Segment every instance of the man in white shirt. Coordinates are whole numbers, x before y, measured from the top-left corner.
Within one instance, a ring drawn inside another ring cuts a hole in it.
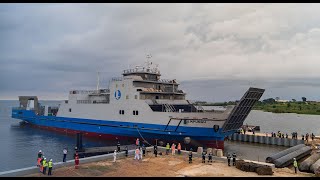
[[[67,148],[64,148],[63,151],[63,155],[64,153],[63,158],[63,162],[66,162],[67,150]]]

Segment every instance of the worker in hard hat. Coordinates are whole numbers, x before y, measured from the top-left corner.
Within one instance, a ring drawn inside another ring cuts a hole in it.
[[[42,152],[43,151],[39,150],[37,160],[37,167],[40,167],[40,163],[42,156]]]
[[[44,156],[42,156],[40,160],[39,172],[40,170],[41,174],[43,172],[43,168],[42,163],[44,159]]]
[[[51,158],[48,164],[48,176],[52,175],[52,167],[53,163]]]
[[[228,162],[228,166],[230,166],[231,159],[231,155],[232,154],[228,153],[227,158]]]
[[[168,142],[166,145],[166,155],[168,155],[169,154],[170,146]]]
[[[43,174],[46,175],[46,169],[48,165],[45,157],[44,160],[42,162],[43,170]]]
[[[297,163],[296,158],[293,158],[293,161],[294,159],[293,165],[295,169],[295,173],[297,173],[298,164]]]

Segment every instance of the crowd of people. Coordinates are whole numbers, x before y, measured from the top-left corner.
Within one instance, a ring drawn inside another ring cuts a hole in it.
[[[39,167],[41,173],[46,174],[48,167],[48,176],[52,175],[53,162],[52,158],[48,161],[41,150],[39,150],[37,158],[37,167]],[[142,143],[137,137],[135,144],[136,144],[136,148],[134,152],[134,160],[142,160],[146,153],[146,147],[144,143]],[[171,146],[167,143],[164,150],[168,156],[171,149],[171,155],[175,155],[177,149],[178,155],[181,155],[181,145],[179,142],[177,146],[174,142]],[[212,157],[213,155],[211,151],[208,152],[204,151],[202,153],[202,163],[206,163],[206,158],[208,163],[212,163]],[[236,153],[231,154],[229,152],[227,155],[228,165],[229,167],[231,162],[231,157],[233,160],[233,166],[235,166],[236,160]],[[273,132],[271,133],[271,137],[288,138],[288,133],[285,134],[278,130],[277,134]],[[75,169],[78,169],[79,165],[79,155],[76,146],[75,148],[74,159],[75,165]],[[306,135],[302,135],[302,140],[308,141],[310,137],[313,142],[315,136],[312,132],[310,136],[308,133]],[[114,156],[113,162],[116,162],[117,154],[120,150],[120,144],[118,140],[116,151],[114,149],[113,158]],[[158,149],[157,145],[154,145],[153,149],[153,153],[156,158],[158,154],[162,156],[162,152],[158,153]],[[63,162],[67,162],[66,161],[68,150],[67,148],[63,148]],[[189,163],[192,163],[193,154],[192,153],[194,149],[190,148],[189,155]],[[292,138],[295,139],[299,138],[297,132],[292,132]],[[128,148],[129,147],[125,146],[125,156],[128,157]],[[296,160],[294,164],[295,170],[297,165]],[[239,133],[245,133],[243,130]],[[268,136],[268,133],[265,134]]]
[[[286,133],[284,133],[280,131],[276,132],[278,133],[272,132],[271,133],[271,137],[285,138],[289,138],[288,134]],[[308,144],[309,140],[309,136],[313,142],[313,139],[314,141],[315,136],[312,132],[311,135],[308,133],[304,134],[306,135],[302,134],[301,136],[301,139],[306,141]],[[296,132],[292,132],[291,134],[291,138],[294,139],[298,139],[298,133]],[[246,134],[246,130],[242,128],[241,128],[239,132],[239,134]],[[255,131],[253,130],[252,129],[252,134],[255,135]],[[269,134],[269,133],[265,133],[265,134],[268,138]]]
[[[53,164],[52,160],[53,161],[51,158],[48,162],[45,156],[43,155],[42,150],[39,150],[37,158],[37,167],[39,167],[40,173],[44,173],[42,174],[46,175],[47,168],[48,166],[48,174],[47,174],[48,176],[52,175],[52,168]]]
[[[53,159],[50,159],[48,162],[47,159],[42,151],[43,150],[39,150],[37,157],[37,167],[39,167],[39,170],[42,174],[50,176],[52,175],[53,161]],[[78,169],[79,165],[79,157],[77,149],[77,147],[75,147],[74,159],[75,161],[75,169]],[[66,162],[67,152],[68,154],[68,150],[69,149],[65,148],[63,150],[63,157],[62,161],[65,162]],[[48,172],[47,174],[47,170],[48,168]]]
[[[273,132],[271,133],[271,137],[285,138],[289,138],[288,134],[287,133],[285,134],[280,131],[278,131],[277,134]],[[306,135],[302,134],[301,137],[301,139],[306,141],[308,144],[309,140],[309,136],[313,142],[313,139],[314,141],[315,136],[312,132],[311,135],[308,133],[304,134]],[[296,132],[292,132],[291,134],[291,138],[294,139],[298,139],[298,133]],[[266,133],[266,136],[268,136],[268,133]]]

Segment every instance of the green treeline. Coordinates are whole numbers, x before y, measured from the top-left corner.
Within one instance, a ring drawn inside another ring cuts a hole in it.
[[[281,113],[290,113],[305,114],[309,114],[320,115],[320,102],[311,101],[307,101],[305,97],[302,97],[302,101],[297,101],[294,99],[288,102],[280,102],[275,99],[271,98],[265,99],[261,101],[256,102],[253,108],[253,110],[261,110],[266,112]],[[223,102],[214,103],[210,103],[203,101],[198,101],[194,104],[205,106],[220,106],[235,105],[236,103],[235,101]]]

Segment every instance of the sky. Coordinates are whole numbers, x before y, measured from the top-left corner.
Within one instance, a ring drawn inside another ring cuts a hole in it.
[[[301,100],[302,95],[309,100],[320,100],[320,4],[279,4],[244,4],[223,3],[215,4],[107,4],[0,4],[0,100],[11,99],[17,99],[21,95],[36,95],[41,99],[58,100],[67,99],[69,90],[74,89],[95,89],[97,72],[101,72],[101,85],[106,87],[110,78],[121,76],[122,70],[144,64],[146,60],[146,54],[152,54],[151,62],[158,64],[163,79],[176,79],[180,84],[180,88],[187,92],[187,99],[215,102],[239,100],[249,87],[255,87],[267,89],[261,99],[280,97],[280,99],[294,99]]]

